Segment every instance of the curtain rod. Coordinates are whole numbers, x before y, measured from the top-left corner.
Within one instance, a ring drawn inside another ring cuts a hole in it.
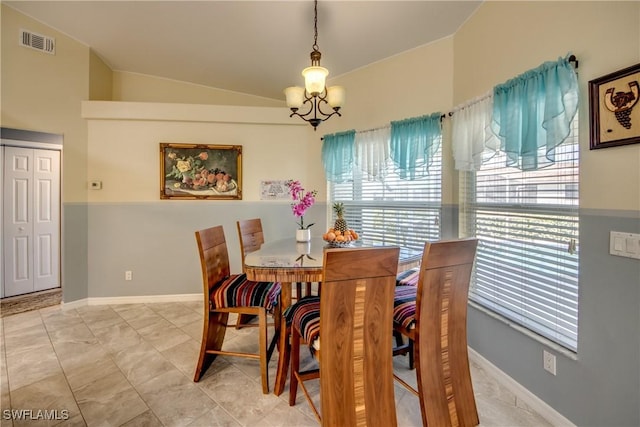
[[[387,128],[388,128],[392,125],[389,124],[387,125],[385,125],[374,128],[364,130],[360,131],[355,131],[358,133],[370,132],[380,130]],[[324,136],[320,138],[321,141],[324,140]]]
[[[572,54],[568,57],[568,62],[571,63],[576,71],[578,68],[579,62],[576,56]],[[450,117],[454,115],[454,111],[449,111],[449,112],[440,116],[440,122],[442,122],[446,117]],[[366,132],[373,131],[385,128],[391,126],[389,125],[384,125],[386,126],[381,126],[379,127],[361,131],[358,132]],[[324,140],[324,137],[320,137],[321,141]]]
[[[578,68],[579,62],[576,56],[572,54],[568,57],[567,61],[572,64],[575,70],[579,69]],[[449,111],[448,113],[444,114],[440,117],[440,121],[444,120],[447,116],[448,117],[454,116],[453,115],[456,110],[455,108],[454,111]]]

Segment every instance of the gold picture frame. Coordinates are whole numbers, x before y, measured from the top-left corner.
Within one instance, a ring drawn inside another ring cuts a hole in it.
[[[160,199],[205,200],[242,200],[242,146],[234,145],[188,144],[183,143],[160,143]]]
[[[590,129],[590,150],[632,144],[640,142],[640,63],[630,67],[614,72],[593,80],[589,81]]]

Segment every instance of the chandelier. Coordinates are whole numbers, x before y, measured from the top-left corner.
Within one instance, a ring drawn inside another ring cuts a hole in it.
[[[314,127],[314,132],[319,124],[334,115],[342,116],[339,111],[343,105],[345,98],[345,92],[343,87],[339,86],[326,87],[325,82],[327,76],[330,72],[325,68],[320,66],[321,53],[318,49],[317,40],[318,35],[317,28],[317,0],[314,0],[314,40],[313,49],[310,55],[311,61],[311,66],[306,68],[301,72],[305,80],[305,88],[296,86],[286,88],[284,91],[287,105],[292,111],[290,117],[297,116],[310,123]],[[304,107],[302,114],[299,110]]]

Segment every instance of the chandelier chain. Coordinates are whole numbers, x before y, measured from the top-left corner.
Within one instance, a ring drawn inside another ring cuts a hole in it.
[[[317,42],[318,33],[317,28],[317,0],[315,0],[314,3],[314,43],[312,47],[314,51],[318,51],[319,49]]]

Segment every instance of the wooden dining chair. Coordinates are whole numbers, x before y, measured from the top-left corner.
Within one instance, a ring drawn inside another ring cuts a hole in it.
[[[305,297],[289,308],[286,313],[287,323],[291,331],[291,356],[290,405],[294,406],[299,383],[319,422],[324,426],[397,426],[394,394],[391,333],[392,327],[393,299],[399,254],[399,248],[378,247],[376,248],[326,249],[324,256],[322,292],[320,296]],[[300,341],[305,340],[317,360],[319,368],[311,371],[300,372]],[[304,383],[307,379],[320,379],[320,412],[315,406]]]
[[[261,222],[261,219],[255,218],[256,219],[241,220],[237,222],[237,228],[240,242],[242,262],[244,272],[244,260],[246,255],[259,249],[260,249],[265,240]],[[296,286],[296,298],[299,299],[302,294],[302,286],[305,285],[305,295],[311,295],[311,282],[302,283],[297,281]]]
[[[253,219],[238,221],[236,222],[239,239],[241,254],[242,268],[243,274],[245,271],[244,262],[246,254],[250,253],[259,249],[264,242],[264,236],[262,228],[261,219],[257,218]],[[241,314],[237,316],[236,328],[238,329],[248,325],[255,316],[245,314]]]
[[[478,242],[475,238],[448,241],[426,242],[416,286],[397,286],[394,304],[394,331],[408,338],[413,344],[412,350],[416,368],[417,390],[395,375],[398,381],[419,398],[423,426],[459,426],[466,427],[479,425],[479,421],[471,379],[467,346],[467,306],[469,285]]]
[[[268,345],[267,313],[273,311],[275,319],[279,319],[281,315],[278,301],[281,288],[279,283],[248,281],[245,274],[230,274],[228,251],[222,225],[194,232],[200,256],[203,283],[204,301],[204,321],[201,348],[193,381],[198,382],[208,367],[218,355],[245,357],[259,360],[263,393],[267,394],[269,390],[267,365],[277,341],[278,334],[274,333],[272,343]],[[222,347],[227,326],[229,313],[256,315],[259,320],[259,353],[248,353],[223,351]]]

